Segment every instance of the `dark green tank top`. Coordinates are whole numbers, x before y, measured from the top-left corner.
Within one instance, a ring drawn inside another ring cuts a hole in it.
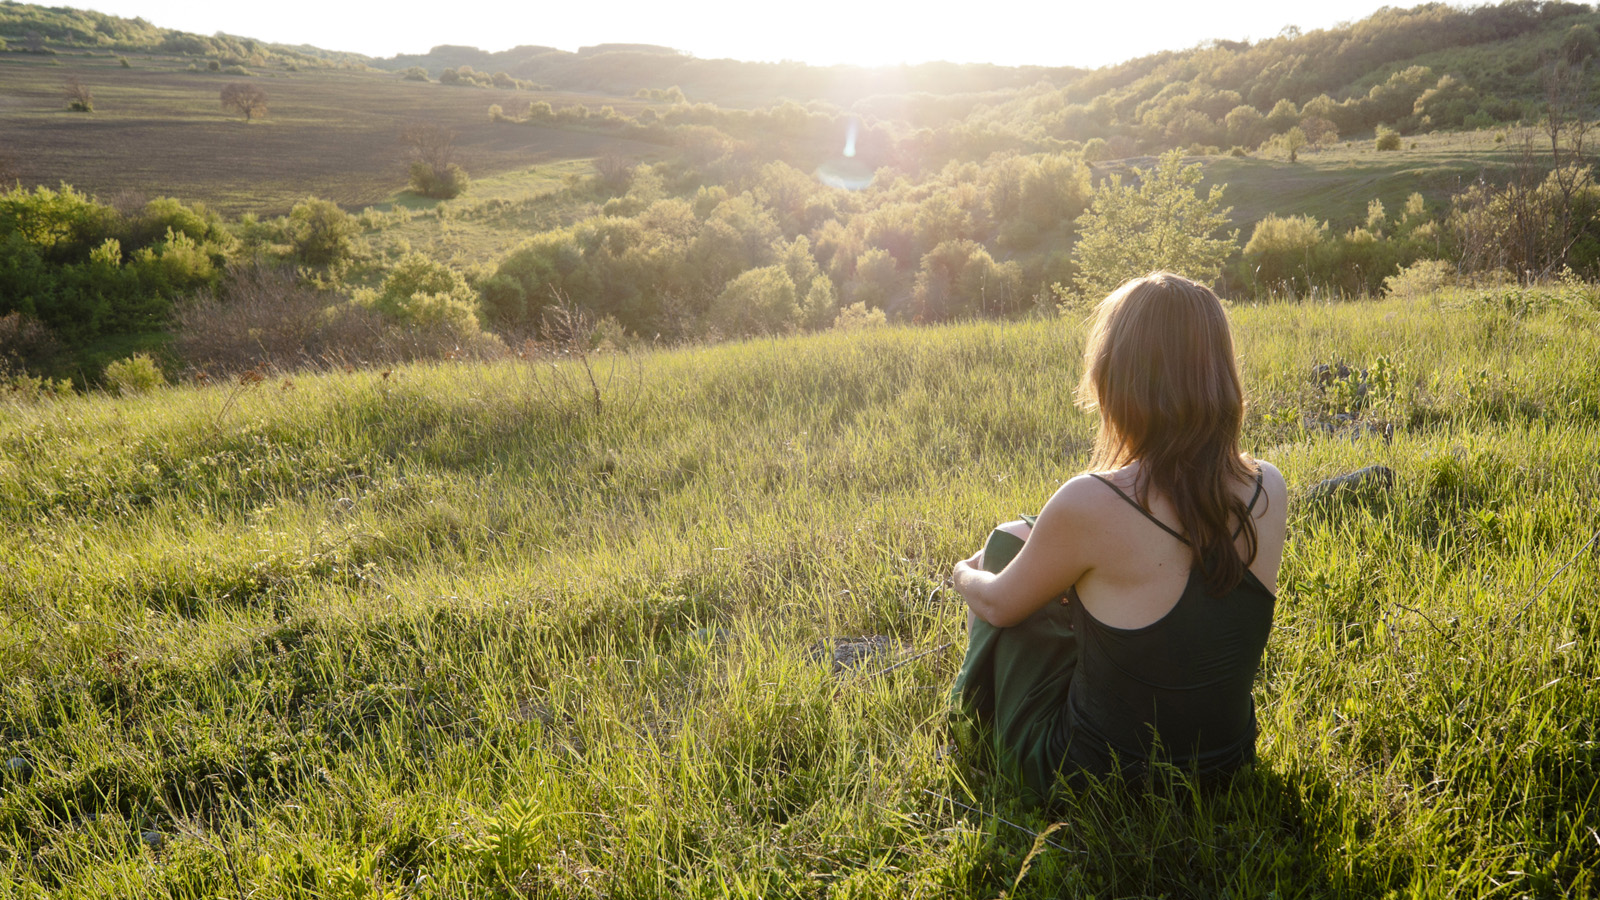
[[[1176,605],[1157,622],[1138,629],[1115,628],[1097,621],[1074,596],[1070,615],[1079,644],[1078,663],[1068,693],[1067,715],[1058,733],[1064,758],[1085,771],[1105,775],[1120,765],[1124,771],[1157,756],[1183,768],[1196,767],[1202,776],[1225,773],[1253,759],[1256,730],[1252,686],[1269,635],[1275,602],[1274,594],[1248,569],[1238,586],[1220,595],[1210,595],[1200,568],[1194,566]],[[1104,482],[1158,526],[1181,541],[1188,542],[1108,481]],[[1251,510],[1262,490],[1259,475]]]

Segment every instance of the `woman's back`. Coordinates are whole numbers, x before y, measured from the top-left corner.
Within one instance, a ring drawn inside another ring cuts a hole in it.
[[[1071,621],[1079,652],[1064,719],[1057,728],[1064,756],[1082,770],[1108,774],[1120,762],[1141,762],[1157,755],[1156,740],[1165,759],[1208,775],[1230,770],[1253,758],[1255,730],[1252,684],[1271,626],[1275,596],[1258,572],[1275,579],[1284,531],[1272,509],[1282,510],[1281,480],[1270,466],[1263,466],[1246,505],[1257,524],[1258,556],[1235,587],[1218,595],[1211,592],[1183,537],[1118,486],[1113,477],[1099,477],[1135,516],[1107,523],[1108,531],[1127,540],[1129,552],[1091,569],[1102,577],[1081,579],[1072,596]],[[1086,589],[1096,598],[1092,607],[1082,599]]]
[[[1137,463],[1114,471],[1090,475],[1075,495],[1097,501],[1077,513],[1094,522],[1094,562],[1071,590],[1069,619],[1077,645],[1077,660],[1066,707],[1046,740],[1079,770],[1104,774],[1125,763],[1140,763],[1154,756],[1158,739],[1164,759],[1207,775],[1230,770],[1252,758],[1255,732],[1252,685],[1271,626],[1274,604],[1273,589],[1282,554],[1286,521],[1286,490],[1281,476],[1271,464],[1257,463],[1258,477],[1235,488],[1255,527],[1256,553],[1238,585],[1214,595],[1194,559],[1192,547],[1177,528],[1169,500],[1156,493],[1139,498]]]

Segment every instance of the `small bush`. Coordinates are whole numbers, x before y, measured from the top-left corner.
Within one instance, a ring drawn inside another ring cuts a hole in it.
[[[869,309],[864,302],[857,302],[847,307],[840,309],[834,320],[832,327],[836,330],[853,331],[884,326],[888,321],[883,309]]]
[[[413,191],[423,196],[438,199],[452,199],[464,193],[470,184],[470,178],[460,165],[451,162],[441,169],[419,160],[413,163],[409,171],[410,185]]]
[[[220,61],[215,59],[212,59],[207,62],[206,70],[212,72],[220,72],[222,69],[222,65]]]
[[[351,256],[354,251],[354,241],[358,228],[352,217],[331,201],[309,197],[294,205],[289,216],[288,234],[297,256],[309,264],[322,266],[335,264]]]
[[[1420,299],[1434,294],[1456,282],[1458,273],[1455,265],[1445,260],[1423,259],[1403,268],[1384,280],[1384,292],[1386,296],[1396,296],[1410,300]]]
[[[66,79],[65,92],[69,111],[82,112],[93,112],[93,98],[90,89],[79,80],[75,75]]]
[[[1397,151],[1401,149],[1401,137],[1397,131],[1381,125],[1376,128],[1375,146],[1378,151]]]
[[[124,396],[146,393],[165,383],[165,379],[158,366],[148,355],[140,353],[125,359],[112,362],[105,367],[103,378],[106,387],[114,392]]]
[[[385,279],[380,290],[357,291],[355,298],[360,304],[376,309],[402,324],[432,328],[445,328],[465,335],[479,331],[476,295],[458,272],[419,253],[411,253],[402,258]]]
[[[239,65],[231,65],[223,70],[223,74],[242,76],[249,76],[253,74],[243,66]]]
[[[119,65],[123,68],[131,68],[131,64],[129,60],[125,57],[118,57],[119,61]]]
[[[402,76],[403,80],[427,83],[430,81],[427,70],[420,66],[412,66],[405,69]]]

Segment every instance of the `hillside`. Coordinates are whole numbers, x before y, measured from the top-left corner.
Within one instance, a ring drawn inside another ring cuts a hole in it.
[[[579,363],[546,358],[416,366],[28,402],[0,400],[0,885],[48,897],[854,897],[1265,896],[1591,896],[1600,870],[1595,615],[1600,359],[1565,349],[1600,323],[1592,287],[1528,292],[1459,292],[1372,304],[1240,306],[1233,311],[1250,403],[1244,445],[1284,471],[1294,500],[1274,630],[1256,692],[1260,762],[1228,791],[1199,790],[1173,774],[1146,791],[1082,791],[1048,814],[1029,808],[946,722],[946,693],[962,656],[962,607],[938,586],[995,521],[1035,508],[1086,460],[1092,422],[1071,403],[1082,339],[1076,320],[881,329],[592,359],[600,401]],[[1312,498],[1319,480],[1375,463],[1396,471],[1392,491]],[[1355,374],[1319,388],[1312,367],[1343,360]]]
[[[1132,189],[1164,158],[1199,169],[1201,190],[1222,185],[1222,256],[1196,271],[1233,298],[1377,295],[1413,264],[1461,281],[1549,280],[1568,268],[1581,277],[1600,277],[1600,191],[1588,175],[1589,60],[1600,47],[1596,12],[1567,3],[1513,3],[1465,9],[1436,5],[1384,10],[1349,26],[1246,43],[1223,40],[1087,72],[937,64],[876,70],[698,59],[650,45],[600,45],[569,52],[531,45],[496,55],[448,45],[422,56],[366,61],[218,36],[205,44],[141,21],[5,4],[0,182],[20,185],[1,202],[0,229],[27,232],[0,270],[0,312],[41,320],[53,331],[32,344],[69,347],[50,372],[92,384],[108,355],[164,346],[186,296],[240,293],[240,264],[294,266],[333,310],[353,310],[385,286],[404,290],[400,266],[433,267],[452,298],[461,346],[513,345],[548,332],[553,311],[567,307],[624,343],[823,330],[856,315],[911,323],[1047,313],[1086,282],[1079,231],[1117,183]],[[63,183],[91,195],[70,241],[19,224],[49,208]],[[236,354],[164,357],[170,375],[220,364],[237,371],[270,362],[235,342]],[[162,235],[174,204],[202,203],[218,223]],[[383,301],[393,327],[413,326],[417,291]],[[264,97],[247,120],[218,99],[239,89]],[[206,260],[157,264],[164,253],[190,254],[178,232],[205,245]],[[1,339],[0,354],[35,366],[45,351],[18,350]],[[328,253],[313,246],[322,227],[334,232]],[[94,252],[117,268],[97,271]]]

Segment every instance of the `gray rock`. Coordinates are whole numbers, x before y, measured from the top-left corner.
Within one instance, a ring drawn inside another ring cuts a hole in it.
[[[4,770],[7,775],[15,777],[27,777],[31,772],[31,766],[26,759],[19,757],[15,757],[7,760],[4,765]]]
[[[1312,487],[1308,493],[1309,499],[1325,499],[1344,493],[1368,495],[1386,493],[1395,484],[1395,474],[1392,469],[1381,465],[1371,465],[1355,471],[1324,480]]]
[[[849,669],[854,669],[898,652],[903,648],[902,643],[892,637],[881,635],[871,635],[866,637],[825,639],[817,644],[808,656],[813,660],[829,659],[833,674],[840,674]]]
[[[148,847],[153,850],[159,850],[162,846],[164,842],[164,837],[159,831],[150,830],[141,832],[140,839]]]

